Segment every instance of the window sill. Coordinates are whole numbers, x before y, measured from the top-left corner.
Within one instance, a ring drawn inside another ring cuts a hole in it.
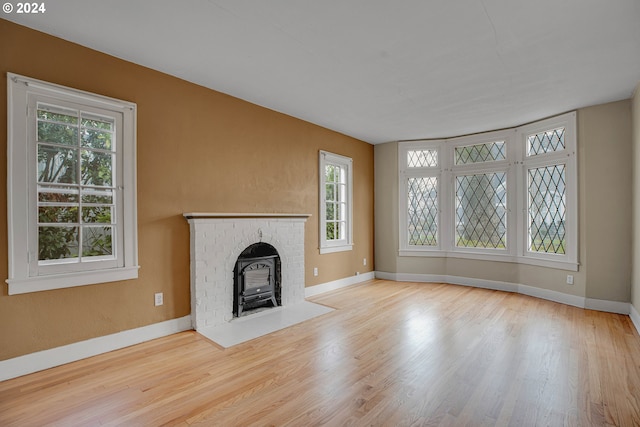
[[[353,247],[353,244],[345,244],[347,245],[321,247],[319,250],[320,250],[320,254],[334,253],[336,252],[351,251]]]
[[[8,294],[13,295],[57,289],[110,282],[125,280],[136,279],[138,275],[139,266],[112,269],[95,270],[88,272],[81,272],[31,277],[23,279],[7,279],[8,287]]]
[[[578,271],[579,267],[579,263],[575,262],[534,258],[530,257],[500,254],[487,254],[464,252],[450,252],[437,250],[413,249],[401,249],[398,256],[405,257],[428,257],[451,258],[504,262],[514,263],[538,266],[563,270],[572,271]]]

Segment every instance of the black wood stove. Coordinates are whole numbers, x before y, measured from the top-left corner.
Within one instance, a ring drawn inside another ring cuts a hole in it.
[[[256,243],[244,250],[237,260],[234,271],[234,316],[239,317],[246,311],[269,305],[275,307],[280,305],[280,259],[274,247],[264,243]]]

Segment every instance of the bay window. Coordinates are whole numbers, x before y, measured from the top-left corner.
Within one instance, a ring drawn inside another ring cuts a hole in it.
[[[577,173],[575,112],[517,128],[443,140],[399,142],[400,256],[421,256],[460,257],[533,264],[573,270],[577,270]]]

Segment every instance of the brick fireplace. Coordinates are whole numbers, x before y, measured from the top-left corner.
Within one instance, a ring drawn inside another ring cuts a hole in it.
[[[257,243],[266,243],[276,248],[281,264],[280,291],[281,303],[283,307],[304,301],[304,227],[309,215],[305,214],[232,214],[210,213],[185,213],[184,216],[190,224],[191,290],[191,311],[192,323],[195,330],[217,326],[230,321],[234,318],[234,268],[241,253],[248,247]]]

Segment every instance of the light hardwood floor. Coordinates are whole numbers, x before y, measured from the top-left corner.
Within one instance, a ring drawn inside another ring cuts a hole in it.
[[[311,298],[315,302],[337,308],[334,312],[275,333],[225,350],[194,332],[186,332],[0,383],[0,426],[80,425],[159,426],[215,425],[226,426],[270,425],[391,426],[509,426],[640,426],[640,338],[627,316],[584,310],[526,296],[453,285],[400,283],[377,280]]]

